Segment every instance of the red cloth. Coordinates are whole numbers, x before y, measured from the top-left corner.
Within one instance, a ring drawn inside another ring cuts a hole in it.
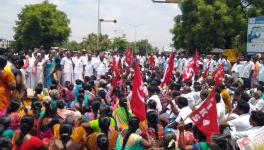
[[[191,80],[194,74],[193,66],[194,64],[194,60],[192,60],[183,71],[182,73],[183,81],[186,81]]]
[[[220,133],[218,122],[216,103],[215,94],[215,89],[213,89],[206,100],[203,102],[201,106],[190,114],[190,117],[193,122],[194,122],[201,132],[205,134],[207,138],[207,141],[210,142],[210,138],[212,134],[216,134]]]
[[[125,61],[131,69],[132,65],[133,59],[134,55],[133,57],[133,52],[129,50],[131,49],[129,48],[127,48],[125,56]]]
[[[150,67],[154,67],[155,63],[155,58],[152,53],[151,56],[149,58],[149,63]]]
[[[225,76],[224,68],[224,64],[222,63],[212,74],[213,78],[214,76],[215,85],[222,83],[224,80],[224,74]]]
[[[203,79],[205,79],[207,77],[211,63],[211,61],[209,61],[209,63],[205,70],[202,74]]]
[[[195,55],[193,60],[194,60],[193,68],[195,76],[196,75],[200,74],[199,73],[199,69],[198,60],[200,59],[198,51],[196,49]]]
[[[13,150],[34,150],[38,149],[42,146],[44,146],[43,142],[38,137],[32,136],[31,137],[31,138],[23,143],[21,144],[23,145],[18,146],[14,144],[13,146]]]
[[[146,96],[146,94],[144,90],[143,83],[140,70],[139,62],[137,61],[136,63],[134,79],[133,84],[132,94],[131,101],[131,109],[133,113],[136,116],[141,120],[139,121],[144,121],[146,117],[145,106],[144,99]]]
[[[171,52],[168,62],[168,64],[165,72],[160,86],[161,88],[166,84],[170,82],[174,67],[174,57],[173,52]]]

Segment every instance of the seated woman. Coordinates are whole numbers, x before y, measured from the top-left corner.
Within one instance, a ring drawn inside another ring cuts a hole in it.
[[[128,125],[129,126],[128,129],[126,129],[120,132],[117,139],[116,146],[116,150],[142,150],[147,149],[151,147],[151,142],[148,141],[143,138],[139,135],[135,133],[138,130],[140,121],[139,120],[139,119],[135,117],[131,117],[133,118],[130,118]],[[148,136],[148,133],[147,134]]]
[[[99,126],[102,132],[102,133],[100,132],[95,132],[89,135],[88,138],[88,147],[90,147],[92,149],[97,149],[97,143],[96,145],[97,137],[103,133],[105,133],[103,134],[107,136],[108,143],[109,143],[108,145],[109,149],[114,149],[115,147],[116,141],[118,134],[118,132],[116,130],[108,128],[110,127],[110,118],[106,116],[102,117],[100,117],[99,120]]]
[[[61,149],[68,150],[80,150],[82,149],[82,145],[77,143],[74,141],[73,141],[71,137],[72,131],[73,130],[71,124],[67,124],[65,123],[60,126],[59,132],[60,136],[59,138],[55,138],[55,139],[51,141],[49,148],[51,150],[63,150]]]
[[[179,131],[179,142],[178,144],[180,149],[183,150],[211,150],[211,146],[206,142],[206,136],[196,127],[198,126],[193,126],[193,131],[194,137],[199,141],[191,145],[189,145],[185,144],[184,139],[184,124],[185,123],[181,122],[178,127]]]
[[[18,99],[11,101],[11,102],[7,109],[4,109],[0,114],[0,116],[5,116],[5,115],[9,116],[11,121],[10,124],[9,129],[14,130],[18,129],[21,118],[21,117],[17,111],[19,110],[21,102],[19,99]]]
[[[23,116],[20,122],[20,129],[15,132],[14,137],[12,141],[13,147],[14,150],[31,150],[35,149],[40,150],[45,150],[46,148],[41,140],[37,137],[31,135],[30,132],[34,125],[34,120],[31,116],[25,115],[27,116]]]
[[[41,118],[40,119],[39,124],[37,128],[37,136],[41,138],[42,139],[51,140],[53,137],[53,132],[52,128],[55,124],[59,123],[59,119],[56,115],[56,109],[53,109],[50,102],[44,102],[45,108],[45,113],[43,117]]]
[[[115,109],[114,109],[113,113],[113,117],[115,118],[117,125],[118,129],[121,129],[122,130],[128,127],[128,121],[132,115],[131,114],[129,110],[128,109],[127,103],[127,99],[123,98],[119,100],[119,107]]]

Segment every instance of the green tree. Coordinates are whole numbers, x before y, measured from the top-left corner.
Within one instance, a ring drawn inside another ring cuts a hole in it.
[[[153,47],[149,42],[147,39],[143,39],[136,42],[136,51],[135,48],[135,43],[133,42],[131,42],[131,48],[134,52],[139,53],[142,55],[147,55],[145,54],[153,52]]]
[[[67,42],[63,42],[63,43],[60,47],[70,50],[77,51],[83,49],[83,48],[82,44],[77,42],[78,41],[65,41]]]
[[[117,37],[115,38],[114,39],[112,45],[112,47],[113,49],[119,51],[117,52],[124,53],[125,52],[128,46],[128,44],[127,40],[121,37]]]
[[[214,48],[235,48],[243,51],[245,48],[247,28],[247,23],[248,17],[253,17],[263,15],[264,13],[263,9],[264,5],[264,0],[244,0],[240,1],[224,0],[184,0],[180,3],[180,7],[182,11],[182,16],[176,16],[174,20],[175,24],[171,31],[174,36],[173,38],[174,44],[173,44],[176,49],[183,48],[188,50],[192,52],[196,49],[201,51],[208,52]]]
[[[64,12],[57,10],[56,5],[46,2],[42,2],[44,3],[36,4],[26,5],[18,15],[18,19],[14,28],[15,33],[14,37],[15,43],[15,47],[18,49],[24,49],[38,47],[42,45],[46,48],[49,48],[55,45],[59,45],[63,42],[67,40],[70,34],[71,30],[69,26],[70,21],[68,20],[66,15]]]
[[[88,37],[83,38],[82,44],[85,49],[91,51],[96,51],[97,49],[97,35],[95,33],[91,33],[86,36]],[[108,36],[109,35],[104,34],[106,35],[101,35],[99,39],[100,46],[100,50],[101,50],[105,51],[110,49],[111,47],[111,42]]]

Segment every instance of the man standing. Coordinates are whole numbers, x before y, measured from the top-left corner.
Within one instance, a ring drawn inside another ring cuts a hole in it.
[[[94,66],[92,60],[92,55],[90,54],[88,54],[86,59],[84,63],[85,67],[84,76],[87,77],[85,76],[90,77],[93,75],[94,75]]]
[[[77,57],[74,58],[73,61],[75,67],[74,68],[74,81],[78,80],[78,79],[83,81],[84,67],[85,65],[81,56],[81,54],[79,51],[77,54]]]
[[[26,56],[28,60],[29,64],[29,65],[26,71],[27,71],[26,76],[26,82],[27,88],[29,88],[33,89],[35,84],[35,81],[32,73],[35,60],[35,58],[32,53],[32,51],[30,48],[28,51],[28,55]]]
[[[100,54],[99,56],[99,60],[96,64],[95,66],[97,78],[100,79],[101,77],[102,76],[103,76],[107,73],[108,69],[108,65],[106,60],[104,56],[104,54]]]
[[[63,85],[65,81],[68,81],[73,82],[73,76],[74,64],[71,57],[71,53],[69,52],[67,52],[66,55],[66,57],[62,58],[61,63],[62,69],[63,83]]]

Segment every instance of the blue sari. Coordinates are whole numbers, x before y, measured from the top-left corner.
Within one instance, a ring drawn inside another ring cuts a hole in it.
[[[44,82],[44,86],[47,88],[51,86],[52,84],[53,77],[53,73],[55,66],[55,61],[53,60],[49,61],[46,63],[46,66],[44,70],[44,78],[45,78]]]

